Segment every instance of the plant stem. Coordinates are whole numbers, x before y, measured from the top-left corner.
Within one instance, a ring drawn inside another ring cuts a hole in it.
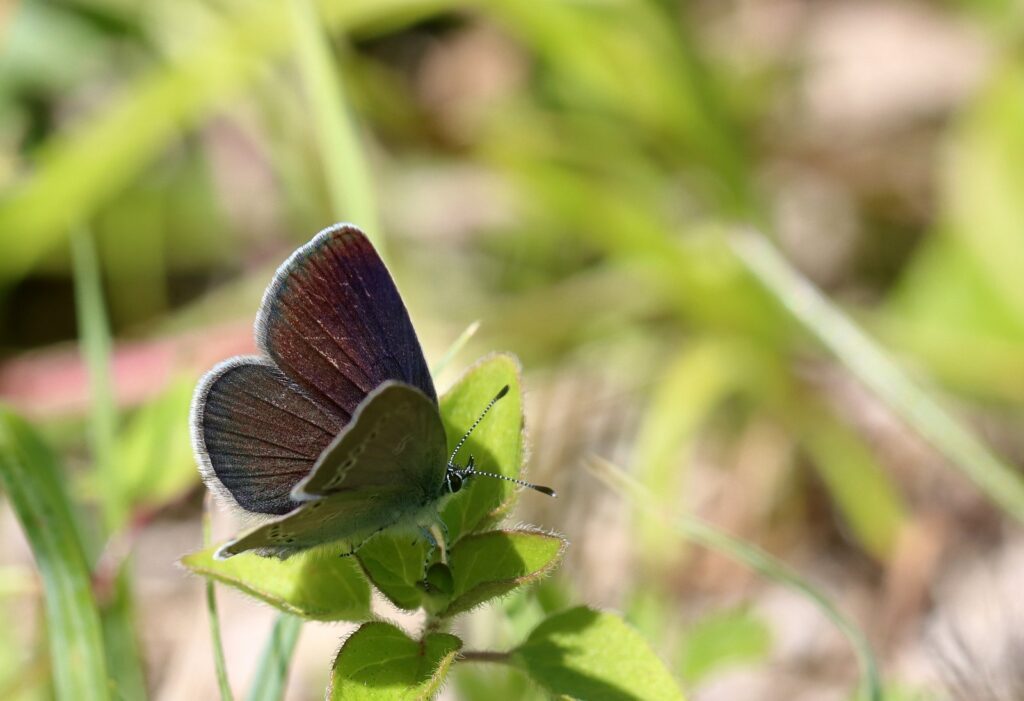
[[[117,413],[113,388],[111,354],[113,344],[103,291],[100,264],[91,232],[80,226],[70,236],[76,311],[80,351],[88,373],[91,399],[90,432],[93,478],[104,487],[98,491],[105,531],[116,535],[125,525],[129,509],[118,468],[116,449]],[[142,698],[145,694],[145,682],[135,623],[132,588],[127,552],[109,552],[113,557],[105,562],[101,559],[106,551],[100,550],[98,556],[90,554],[94,569],[93,585],[103,587],[95,593],[101,604],[102,626],[108,669],[119,692],[127,698]],[[109,562],[109,567],[104,571],[99,568]]]
[[[219,624],[218,610],[213,580],[208,578],[205,583],[206,602],[209,616],[211,637],[217,681],[222,701],[233,701],[233,698],[228,677]],[[207,492],[204,499],[204,505],[202,521],[203,525],[203,546],[208,547],[211,542],[211,519],[210,515],[212,498],[211,492]]]
[[[79,228],[70,236],[72,257],[74,290],[80,352],[87,369],[91,402],[89,428],[93,468],[97,478],[104,486],[101,502],[106,530],[116,530],[122,525],[125,512],[119,478],[114,462],[114,451],[117,418],[112,389],[111,354],[111,337],[103,296],[101,276],[95,246],[90,232]]]
[[[755,231],[741,231],[728,238],[732,250],[764,287],[786,307],[796,320],[823,344],[865,385],[898,415],[942,454],[996,504],[1019,521],[1024,522],[1024,481],[1013,469],[907,376],[880,346],[793,268],[765,236]]]
[[[313,0],[296,0],[290,4],[299,69],[311,104],[311,115],[317,137],[334,217],[353,222],[365,229],[382,258],[386,258],[371,175],[357,122],[347,102],[340,74],[337,70],[316,4]]]
[[[247,701],[279,701],[283,698],[291,661],[302,628],[303,618],[281,612],[275,620],[271,633],[262,652],[257,668],[257,673],[251,685]]]
[[[748,566],[762,575],[786,586],[812,601],[848,640],[856,655],[861,671],[862,683],[870,701],[883,701],[882,686],[876,660],[864,633],[835,606],[828,597],[784,563],[756,546],[722,532],[702,520],[688,516],[668,515],[659,510],[653,497],[646,488],[622,470],[606,460],[595,458],[587,463],[593,473],[608,486],[625,493],[632,501],[643,505],[642,513],[647,516],[660,515],[674,524],[677,530],[684,538]]]
[[[480,327],[480,321],[478,320],[471,323],[450,346],[443,356],[431,369],[432,376],[436,378],[450,363],[457,353],[459,353],[466,344],[476,333]]]
[[[466,651],[458,654],[457,661],[468,662],[485,662],[507,664],[510,662],[510,653],[493,651]]]

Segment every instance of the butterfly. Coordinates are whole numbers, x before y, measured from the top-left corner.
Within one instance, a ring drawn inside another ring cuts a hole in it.
[[[438,536],[438,508],[447,496],[459,492],[472,477],[483,476],[510,481],[555,496],[552,489],[477,469],[472,456],[464,466],[454,462],[467,437],[509,388],[501,388],[448,456],[447,441],[430,372],[410,318],[388,270],[364,233],[352,224],[339,224],[320,231],[310,242],[296,250],[278,270],[265,293],[254,326],[259,355],[233,357],[212,368],[198,383],[192,402],[190,421],[193,447],[204,483],[220,500],[253,516],[259,523],[219,548],[214,556],[221,560],[248,551],[284,558],[303,550],[334,543],[351,555],[374,534],[393,528],[417,525],[444,557],[446,535]]]

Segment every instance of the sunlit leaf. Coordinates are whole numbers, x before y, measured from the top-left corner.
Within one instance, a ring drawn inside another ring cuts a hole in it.
[[[553,693],[583,699],[601,699],[605,701],[681,701],[684,697],[675,680],[645,640],[617,616],[584,607],[578,607],[550,617],[534,630],[526,641],[513,652],[512,661],[538,683]]]
[[[814,460],[814,466],[855,538],[869,554],[883,561],[891,555],[906,519],[906,508],[896,488],[865,444],[838,423],[817,418],[811,420],[804,437],[805,443]]]
[[[195,127],[256,80],[269,62],[280,57],[291,46],[291,33],[281,29],[289,25],[289,3],[272,0],[252,6],[245,5],[174,61],[151,70],[126,87],[97,114],[76,127],[53,138],[42,147],[31,176],[14,184],[0,201],[0,238],[6,255],[0,257],[0,278],[19,277],[63,239],[70,225],[86,220],[106,201],[129,185],[143,168],[181,136],[183,129]],[[401,23],[452,5],[444,0],[380,0],[370,3],[318,2],[326,27],[349,28],[385,20]]]
[[[192,571],[232,586],[260,599],[288,613],[314,620],[365,620],[370,617],[370,589],[353,558],[340,557],[334,552],[306,551],[284,560],[245,553],[223,560],[213,559],[216,546],[183,557],[181,563]]]
[[[391,624],[382,622],[371,622],[363,625],[347,639],[334,662],[328,699],[342,701],[416,701],[430,699],[439,688],[462,644],[458,637],[443,633],[430,633],[421,641],[411,639],[400,629]]]
[[[194,388],[194,379],[176,381],[163,393],[137,410],[126,422],[118,436],[115,451],[117,471],[125,501],[135,506],[155,506],[183,492],[188,486],[197,482],[198,478],[191,449],[188,423],[181,418],[187,416]]]
[[[770,629],[762,619],[746,610],[731,610],[712,614],[701,619],[685,633],[680,665],[682,678],[690,685],[696,684],[718,670],[733,665],[763,660],[771,650],[772,637]]]
[[[417,535],[402,535],[383,533],[362,546],[357,553],[357,558],[371,582],[393,603],[400,608],[410,610],[418,608],[422,601],[422,591],[416,584],[423,578],[427,544]]]
[[[453,549],[450,556],[450,568],[454,582],[454,591],[450,602],[441,615],[450,616],[466,611],[482,603],[542,577],[556,566],[566,546],[564,539],[554,535],[526,530],[498,531],[469,536],[460,541]]]
[[[522,393],[519,362],[511,355],[497,354],[484,359],[474,366],[441,398],[440,405],[450,449],[454,447],[488,404],[505,385],[509,386],[509,392],[493,408],[462,448],[456,461],[463,465],[470,455],[475,457],[477,469],[517,478],[522,465],[523,425]],[[508,509],[515,498],[517,487],[506,481],[477,476],[459,493],[451,497],[441,512],[448,528],[450,541],[454,543],[463,535],[474,531],[489,514]]]

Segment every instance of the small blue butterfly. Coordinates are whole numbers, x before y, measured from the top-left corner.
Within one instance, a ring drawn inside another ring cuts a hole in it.
[[[458,492],[471,477],[486,476],[510,481],[555,496],[552,489],[476,469],[472,457],[463,467],[454,462],[467,437],[509,387],[500,390],[449,456],[434,387],[417,336],[390,274],[365,235],[353,225],[339,224],[321,231],[281,266],[265,293],[254,327],[260,355],[230,358],[209,371],[198,384],[191,407],[192,442],[204,483],[224,502],[263,517],[262,522],[221,547],[215,554],[220,560],[249,550],[280,557],[333,542],[352,552],[376,532],[402,525],[426,526],[439,523],[438,508],[444,496]]]

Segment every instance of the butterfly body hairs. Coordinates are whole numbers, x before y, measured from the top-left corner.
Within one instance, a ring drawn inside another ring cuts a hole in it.
[[[477,475],[509,480],[554,495],[550,489],[476,469],[472,455],[464,467],[454,461],[469,432],[449,456],[435,389],[419,341],[391,276],[363,232],[343,223],[323,230],[282,264],[264,295],[256,321],[255,336],[260,355],[232,357],[212,369],[198,382],[190,414],[193,447],[204,483],[223,502],[252,516],[257,524],[217,550],[219,560],[247,551],[283,558],[300,551],[327,545],[349,554],[374,535],[387,529],[436,525],[442,501]],[[507,390],[507,386],[488,404],[470,432]]]

